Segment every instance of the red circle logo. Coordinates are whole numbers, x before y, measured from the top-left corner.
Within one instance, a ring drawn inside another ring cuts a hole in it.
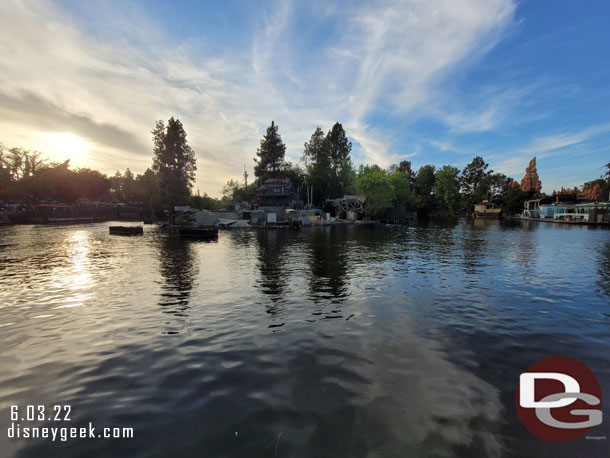
[[[601,424],[602,419],[601,404],[601,388],[593,372],[581,362],[572,358],[560,356],[555,356],[540,360],[521,374],[516,394],[517,410],[522,422],[530,432],[547,441],[560,442],[573,440],[583,435],[592,427]]]

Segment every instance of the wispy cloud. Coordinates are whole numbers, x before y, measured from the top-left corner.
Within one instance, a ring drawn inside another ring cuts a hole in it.
[[[518,152],[528,154],[535,154],[546,153],[581,143],[590,139],[599,134],[605,133],[610,131],[610,123],[606,123],[589,127],[576,132],[566,133],[561,133],[554,135],[546,136],[533,140],[530,145],[520,149]]]
[[[476,133],[495,130],[502,125],[518,111],[529,103],[529,97],[539,89],[539,84],[531,84],[526,86],[508,87],[489,86],[481,89],[472,96],[456,95],[451,96],[445,95],[446,100],[438,107],[431,112],[450,127],[450,132],[455,134]],[[532,117],[531,113],[528,117]]]
[[[380,112],[402,116],[417,112],[424,116],[443,94],[442,81],[456,68],[467,64],[493,47],[513,19],[515,4],[508,0],[428,1],[392,1],[335,8],[316,9],[314,4],[285,2],[262,9],[264,17],[252,27],[251,46],[221,54],[206,46],[205,40],[180,42],[167,36],[162,26],[137,7],[111,8],[103,3],[85,3],[80,12],[68,11],[52,3],[7,1],[0,4],[0,39],[3,45],[0,63],[0,121],[7,143],[31,137],[32,145],[44,151],[44,145],[34,143],[40,132],[67,131],[79,135],[94,146],[90,158],[108,172],[127,163],[140,172],[150,163],[150,132],[155,120],[175,115],[182,120],[199,159],[198,188],[215,194],[227,179],[239,175],[245,163],[249,168],[260,137],[272,118],[278,123],[292,160],[299,159],[303,144],[317,125],[330,127],[335,120],[342,121],[356,143],[362,160],[386,166],[400,158],[393,152],[391,132],[370,125],[369,118]],[[480,111],[472,122],[450,114],[445,118],[457,129],[469,130],[493,125],[499,114],[491,108]],[[333,22],[333,35],[309,42],[321,20]],[[300,29],[306,21],[310,30]]]
[[[490,156],[494,169],[521,179],[530,160],[533,156],[537,156],[538,170],[543,186],[543,191],[550,192],[563,186],[574,186],[583,184],[579,176],[589,176],[589,179],[595,179],[590,174],[591,165],[585,161],[569,161],[569,159],[603,151],[610,148],[598,148],[587,144],[598,135],[610,133],[610,123],[596,124],[577,131],[565,131],[532,139],[526,144],[513,150]]]

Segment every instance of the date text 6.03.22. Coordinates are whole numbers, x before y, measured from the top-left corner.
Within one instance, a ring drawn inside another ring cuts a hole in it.
[[[67,405],[54,405],[50,406],[40,405],[30,405],[22,406],[12,405],[10,412],[10,421],[70,421],[71,406]]]

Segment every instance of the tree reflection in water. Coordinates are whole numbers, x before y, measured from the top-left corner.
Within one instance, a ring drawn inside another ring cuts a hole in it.
[[[472,224],[475,230],[469,231],[463,234],[461,248],[463,259],[462,265],[465,273],[470,275],[479,273],[479,271],[484,265],[482,260],[486,259],[485,252],[487,246],[486,231],[492,226],[499,223],[496,221],[478,220],[474,220]]]
[[[161,286],[159,305],[166,308],[164,312],[179,317],[186,317],[195,276],[198,268],[192,245],[196,243],[206,243],[205,241],[187,240],[172,236],[160,237],[158,243],[159,250],[160,272],[163,278],[164,282]]]
[[[334,304],[339,304],[344,302],[350,294],[348,277],[349,247],[348,240],[345,236],[345,231],[337,230],[333,228],[313,228],[311,232],[309,254],[308,258],[309,264],[309,297],[315,304],[327,302]]]
[[[287,288],[289,272],[286,271],[288,260],[288,249],[290,245],[290,237],[293,235],[292,230],[284,229],[278,229],[276,230],[260,230],[257,232],[258,260],[258,265],[260,272],[260,281],[258,286],[262,291],[272,301],[272,305],[267,305],[267,312],[273,314],[278,313],[281,309],[281,304],[285,301],[284,296]]]

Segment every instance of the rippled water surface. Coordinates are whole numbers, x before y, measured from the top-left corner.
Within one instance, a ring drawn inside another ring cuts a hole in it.
[[[465,456],[609,456],[610,428],[610,230],[542,224],[461,221],[456,224],[370,230],[355,226],[298,230],[220,232],[217,242],[187,241],[171,237],[150,225],[141,237],[108,236],[108,224],[67,226],[20,226],[0,228],[0,416],[2,456],[391,457]],[[561,354],[579,359],[594,371],[602,387],[605,422],[590,432],[607,440],[580,439],[558,445],[535,438],[522,426],[515,411],[514,396],[519,374],[540,358]],[[7,439],[10,405],[69,404],[72,408],[72,425],[133,426],[134,439],[72,439],[65,443],[46,440]]]

